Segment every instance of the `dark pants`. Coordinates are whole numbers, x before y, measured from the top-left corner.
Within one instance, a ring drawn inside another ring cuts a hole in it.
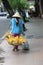
[[[19,49],[18,50],[18,45],[15,45],[13,49],[14,52],[15,50],[18,51]]]
[[[13,51],[17,50],[18,52],[19,48],[18,50],[18,45],[15,45]],[[11,35],[15,37],[18,36],[19,38],[20,34],[13,34]]]
[[[17,46],[16,44],[15,49],[18,49],[18,45]]]

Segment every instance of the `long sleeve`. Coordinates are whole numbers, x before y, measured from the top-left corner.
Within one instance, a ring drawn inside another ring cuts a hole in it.
[[[14,18],[13,17],[10,22],[11,22],[11,31],[12,33],[14,28],[15,22]]]

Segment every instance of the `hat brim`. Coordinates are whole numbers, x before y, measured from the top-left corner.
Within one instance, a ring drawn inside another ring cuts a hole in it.
[[[21,16],[17,11],[12,17],[16,18],[15,17],[21,18]]]
[[[11,16],[15,18],[17,17],[18,18],[23,18],[20,16]]]

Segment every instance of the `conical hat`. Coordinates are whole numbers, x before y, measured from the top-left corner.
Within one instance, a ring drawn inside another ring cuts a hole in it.
[[[17,17],[21,18],[21,15],[17,12],[11,17]]]

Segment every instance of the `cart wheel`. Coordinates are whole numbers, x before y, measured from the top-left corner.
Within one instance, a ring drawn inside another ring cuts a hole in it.
[[[22,44],[23,50],[29,50],[29,45],[27,41],[26,43],[24,43]]]

